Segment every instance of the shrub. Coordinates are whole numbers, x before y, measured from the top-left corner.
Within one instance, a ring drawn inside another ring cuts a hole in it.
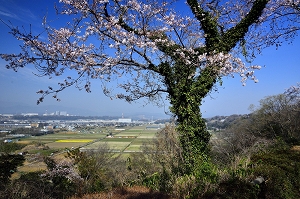
[[[27,145],[24,144],[20,144],[15,142],[5,143],[4,142],[0,142],[0,152],[7,153],[15,152],[16,151],[21,149]]]
[[[221,182],[216,189],[211,192],[209,191],[204,194],[205,195],[200,198],[203,199],[221,199],[219,198],[226,199],[256,199],[260,198],[259,195],[261,189],[258,185],[254,185],[249,182],[249,181],[235,177],[234,178],[230,178],[226,180]]]
[[[172,190],[174,183],[176,179],[180,175],[181,169],[180,171],[181,154],[181,150],[174,124],[170,124],[165,126],[162,130],[157,133],[156,137],[152,141],[148,143],[144,143],[142,147],[143,153],[141,154],[133,154],[130,158],[132,171],[138,174],[136,182],[142,185],[144,185],[152,189],[168,193]]]
[[[6,193],[3,193],[4,198],[9,199],[14,199],[16,198],[21,199],[36,198],[47,199],[52,198],[51,195],[53,191],[50,182],[46,181],[41,178],[42,171],[37,171],[39,172],[22,173],[19,179],[15,179],[7,188],[5,192]]]
[[[263,176],[266,180],[266,194],[265,192],[267,198],[278,198],[287,199],[300,198],[300,155],[299,151],[295,151],[285,147],[283,148],[273,148],[271,151],[263,153],[253,155],[251,159],[253,164],[253,174]]]
[[[16,171],[17,167],[23,165],[23,163],[25,160],[24,156],[20,155],[4,154],[0,154],[0,189],[11,180],[10,179],[11,175]]]
[[[179,198],[193,198],[197,197],[208,190],[211,189],[218,180],[218,175],[217,168],[212,163],[209,157],[204,155],[194,163],[192,173],[188,174],[184,174],[182,169],[184,163],[182,157],[182,153],[176,130],[174,124],[168,124],[162,131],[158,132],[156,139],[154,139],[152,143],[148,143],[144,146],[143,151],[146,157],[140,160],[144,161],[143,163],[132,167],[133,168],[141,167],[139,171],[142,184],[152,189],[161,191],[162,192],[170,193]],[[136,158],[131,160],[135,164],[138,162]],[[137,166],[142,165],[144,166]]]
[[[82,182],[83,180],[79,175],[75,167],[74,162],[67,159],[66,160],[57,162],[52,159],[48,157],[44,159],[47,165],[48,171],[47,171],[40,176],[46,181],[49,182],[49,187],[51,187],[51,196],[55,198],[65,198],[69,196],[71,196],[77,193],[81,195],[80,189],[81,191]]]
[[[118,157],[114,158],[113,155],[107,145],[102,145],[96,150],[82,152],[78,149],[70,150],[67,156],[73,160],[78,170],[79,175],[84,181],[84,192],[90,193],[99,192],[110,189],[113,187],[121,184],[121,177],[116,173],[121,172],[125,175],[125,166],[126,168],[125,160],[121,162]]]

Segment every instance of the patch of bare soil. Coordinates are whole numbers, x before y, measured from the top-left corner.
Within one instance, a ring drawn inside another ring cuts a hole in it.
[[[294,146],[293,145],[292,150],[296,151],[300,151],[300,146],[298,145],[299,146]]]
[[[24,147],[21,151],[23,152],[27,152],[33,150],[45,150],[50,148],[48,147],[43,145],[39,145],[31,144],[32,145],[28,145]]]
[[[120,189],[113,190],[109,192],[106,192],[94,194],[88,194],[81,197],[72,197],[69,199],[176,199],[169,196],[168,195],[155,191],[153,191],[145,187],[137,186],[133,186],[135,187],[128,187]]]

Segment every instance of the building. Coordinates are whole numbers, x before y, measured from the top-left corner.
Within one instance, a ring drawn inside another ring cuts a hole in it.
[[[60,111],[60,116],[67,116],[67,112],[65,111]]]
[[[38,113],[23,113],[20,115],[25,116],[38,116]]]
[[[132,121],[132,119],[128,118],[119,118],[118,121],[120,123],[131,123]]]

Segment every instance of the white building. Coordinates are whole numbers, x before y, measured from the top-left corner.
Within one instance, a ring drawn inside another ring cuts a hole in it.
[[[20,115],[25,116],[38,116],[38,113],[23,113]]]
[[[67,116],[67,112],[65,111],[60,111],[60,115],[63,116]]]
[[[128,118],[119,118],[118,121],[120,123],[131,123],[132,121],[132,119]]]

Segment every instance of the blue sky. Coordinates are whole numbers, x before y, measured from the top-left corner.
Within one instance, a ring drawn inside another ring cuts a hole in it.
[[[75,88],[70,88],[66,90],[59,95],[61,102],[56,102],[50,95],[41,105],[35,105],[39,96],[35,91],[57,85],[56,79],[41,78],[34,75],[34,68],[30,67],[21,69],[17,72],[12,71],[5,68],[5,61],[0,58],[0,113],[44,112],[65,111],[71,114],[82,115],[99,115],[130,116],[141,116],[159,118],[170,117],[164,113],[169,110],[167,100],[164,107],[157,107],[151,104],[146,105],[143,100],[136,103],[129,104],[120,100],[112,100],[104,96],[100,88],[100,82],[94,80],[91,88],[93,93],[87,93],[84,91],[79,91]],[[262,55],[258,55],[253,63],[263,66],[261,70],[256,71],[256,76],[259,80],[259,83],[248,81],[246,86],[242,86],[239,75],[235,78],[227,77],[223,77],[223,84],[218,90],[206,98],[201,108],[204,117],[209,117],[217,115],[225,115],[249,113],[248,108],[250,104],[258,105],[259,100],[267,96],[283,93],[286,89],[300,81],[300,58],[299,54],[300,38],[296,38],[293,43],[289,45],[285,44],[277,50],[273,47],[264,50]],[[0,0],[0,18],[6,22],[10,21],[21,28],[22,24],[28,31],[30,23],[33,31],[39,31],[42,23],[42,19],[45,14],[59,22],[61,21],[55,14],[53,7],[55,1],[37,0]],[[0,53],[15,53],[19,52],[19,43],[8,33],[9,29],[2,23],[0,23]]]

